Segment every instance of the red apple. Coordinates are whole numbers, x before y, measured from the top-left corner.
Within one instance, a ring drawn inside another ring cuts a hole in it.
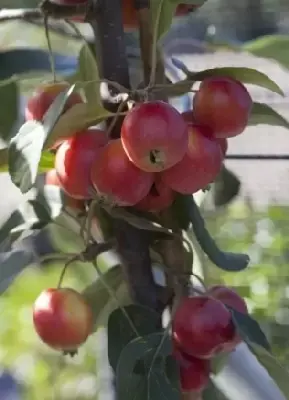
[[[76,210],[83,211],[85,210],[85,204],[83,200],[76,199],[68,196],[69,195],[65,195],[65,200],[66,206]],[[61,187],[57,173],[55,169],[52,169],[46,173],[45,176],[45,184],[47,185],[51,185]]]
[[[176,311],[173,319],[172,328],[173,338],[179,348],[186,354],[199,358],[211,358],[225,349],[227,343],[231,343],[235,336],[236,332],[234,325],[232,321],[230,311],[218,300],[204,295],[188,298],[184,298],[180,303]]]
[[[173,354],[178,364],[180,373],[180,378],[181,388],[182,392],[194,392],[198,393],[203,391],[209,383],[210,369],[210,361],[205,359],[201,359],[187,355],[175,346]]]
[[[80,345],[84,343],[92,331],[93,325],[93,318],[92,311],[82,296],[82,295],[72,289],[66,288],[59,289],[48,289],[42,292],[36,300],[33,309],[33,320],[35,329],[42,341],[52,348],[65,351],[75,351]]]
[[[72,137],[64,141],[56,151],[55,163],[55,167],[60,184],[64,191],[70,196],[77,199],[92,199],[92,187],[90,179],[90,172],[92,163],[98,158],[101,149],[109,142],[105,131],[93,128],[82,132],[79,132]]]
[[[138,104],[125,116],[121,130],[121,138],[123,146],[130,160],[139,168],[145,171],[152,172],[158,172],[169,168],[181,160],[185,154],[188,144],[188,130],[187,125],[179,112],[169,104],[161,101],[155,101]]]
[[[46,83],[38,87],[29,99],[26,105],[25,112],[25,116],[26,120],[34,120],[41,121],[51,105],[58,95],[69,88],[70,84],[66,82],[57,82],[55,83]],[[64,108],[63,112],[65,112],[69,109],[76,104],[84,102],[83,101],[79,93],[73,92],[68,99]]]
[[[247,126],[253,103],[250,95],[245,86],[240,82],[231,78],[221,77],[211,77],[203,80],[198,91],[194,96],[193,101],[193,114],[195,122],[209,127],[213,132],[215,137],[222,138],[234,137],[242,133]]]
[[[212,287],[208,290],[207,294],[219,300],[223,303],[244,314],[248,314],[248,309],[245,301],[234,289],[221,285],[217,285]],[[233,350],[242,340],[238,334],[236,333],[234,340],[228,344],[228,350]]]
[[[181,161],[171,168],[161,172],[161,178],[165,185],[170,187],[177,192],[184,194],[192,194],[204,188],[216,178],[222,168],[223,157],[220,145],[216,140],[208,138],[210,130],[206,127],[195,124],[189,124],[189,142],[187,152]]]
[[[186,122],[190,124],[194,123],[193,112],[192,110],[188,110],[184,112],[181,113],[183,114],[181,114],[183,118]]]
[[[159,212],[170,207],[174,201],[175,195],[174,191],[169,187],[164,184],[160,179],[158,175],[156,175],[154,183],[151,188],[147,196],[138,203],[135,207],[142,211],[155,212]]]
[[[98,193],[106,203],[122,206],[132,206],[140,202],[149,192],[154,181],[154,174],[140,170],[129,160],[124,150],[120,138],[109,142],[102,151],[99,157],[95,158],[91,170],[91,182]]]

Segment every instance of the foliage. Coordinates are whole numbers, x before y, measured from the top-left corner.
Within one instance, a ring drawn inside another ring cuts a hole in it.
[[[109,82],[101,77],[95,57],[88,45],[84,43],[79,52],[77,70],[70,78],[71,86],[55,98],[41,121],[27,121],[16,130],[14,125],[17,115],[18,78],[5,76],[0,87],[0,98],[7,98],[9,113],[0,114],[0,135],[5,145],[2,151],[1,168],[9,172],[12,182],[25,194],[32,190],[33,194],[26,203],[13,213],[0,230],[0,241],[6,251],[0,254],[0,291],[3,295],[1,301],[4,311],[2,322],[2,340],[4,350],[0,357],[2,363],[10,366],[19,361],[19,354],[28,357],[34,368],[32,372],[27,369],[24,379],[28,389],[27,398],[33,400],[49,393],[53,396],[62,396],[68,382],[83,375],[94,378],[95,348],[96,336],[102,327],[108,327],[108,360],[116,376],[116,390],[120,399],[166,399],[177,400],[181,398],[181,392],[178,365],[173,356],[173,341],[169,326],[164,328],[159,313],[135,302],[131,293],[131,283],[123,272],[124,256],[116,265],[101,267],[100,259],[103,253],[113,250],[126,255],[136,252],[134,248],[121,249],[116,237],[103,238],[102,229],[104,224],[114,226],[123,223],[145,233],[149,238],[148,251],[152,261],[160,262],[164,271],[172,277],[176,274],[172,267],[180,268],[179,275],[185,272],[192,273],[192,262],[195,251],[193,244],[186,237],[192,231],[199,247],[207,257],[205,268],[210,264],[207,275],[211,282],[223,277],[225,282],[230,283],[244,280],[249,289],[257,267],[247,268],[250,260],[248,247],[256,242],[255,226],[246,229],[246,239],[236,242],[236,236],[215,238],[220,231],[218,227],[233,223],[225,218],[214,227],[208,224],[192,195],[179,195],[167,215],[140,212],[132,207],[124,207],[108,204],[94,194],[88,202],[85,198],[83,214],[72,215],[66,203],[67,194],[57,187],[45,184],[43,188],[35,190],[39,172],[50,170],[54,165],[54,153],[51,148],[57,140],[64,140],[72,134],[80,135],[85,129],[126,113],[119,109],[116,114],[105,109],[101,98],[101,85],[108,84],[121,91],[120,95],[131,102],[144,96],[179,96],[195,90],[195,84],[209,77],[231,77],[245,84],[253,84],[283,96],[282,88],[264,74],[256,70],[248,68],[217,68],[198,72],[190,71],[180,60],[172,59],[174,64],[187,78],[174,84],[158,85],[152,72],[148,87],[133,91],[122,87],[119,82]],[[94,330],[88,342],[75,360],[67,359],[64,354],[51,353],[32,336],[31,312],[30,307],[41,289],[56,285],[60,274],[62,280],[68,266],[74,271],[66,281],[66,285],[76,287],[93,310]],[[289,397],[288,372],[273,355],[276,347],[272,334],[267,338],[258,322],[258,313],[253,311],[251,316],[243,314],[228,306],[230,322],[270,374],[285,395]],[[63,219],[64,230],[74,231],[78,239],[78,244],[73,241],[73,253],[66,251],[54,255],[59,264],[45,271],[32,266],[35,262],[32,254],[14,247],[23,232],[38,231],[48,227],[55,229],[63,215],[69,215],[74,229]],[[153,42],[151,48],[153,55],[152,69],[157,68],[158,39],[169,29],[178,1],[168,0],[154,1],[152,7]],[[268,105],[253,103],[249,125],[265,124],[288,128],[288,122]],[[86,101],[65,110],[68,100],[75,90],[82,93]],[[170,259],[170,255],[180,249],[187,255],[178,263]],[[68,397],[78,399],[85,395],[71,390]],[[267,276],[276,278],[280,275],[265,267]],[[205,393],[206,399],[213,399],[218,390],[211,388],[212,394]],[[203,0],[189,0],[186,4],[203,5]],[[97,233],[93,232],[95,215],[104,217],[97,220]],[[176,302],[180,282],[173,288]],[[87,398],[94,398],[97,393],[94,387]],[[275,304],[278,308],[282,297],[276,295]],[[252,214],[245,222],[252,224]],[[63,368],[69,365],[66,373]]]

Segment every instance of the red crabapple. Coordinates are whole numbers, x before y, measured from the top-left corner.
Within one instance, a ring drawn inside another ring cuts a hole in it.
[[[205,389],[209,382],[210,370],[211,370],[210,361],[205,359],[201,359],[185,354],[181,350],[174,346],[173,354],[178,364],[180,373],[180,378],[181,388],[182,392],[201,392]]]
[[[62,92],[68,89],[70,85],[66,82],[58,82],[54,83],[46,83],[38,87],[36,90],[28,100],[25,110],[25,116],[26,120],[34,120],[41,121],[51,105],[58,95]],[[73,92],[68,99],[64,108],[63,112],[65,112],[69,109],[76,104],[84,102],[83,101],[79,93]]]
[[[169,104],[161,101],[153,101],[139,104],[129,111],[124,119],[121,130],[121,138],[123,146],[130,160],[139,168],[145,171],[152,172],[158,172],[169,168],[181,160],[185,154],[188,144],[188,130],[187,125],[179,112]]]
[[[221,285],[216,285],[209,288],[207,294],[217,299],[223,303],[235,309],[239,312],[244,314],[248,314],[248,309],[245,301],[234,289]],[[242,340],[237,333],[234,339],[228,346],[228,350],[233,350]]]
[[[252,107],[252,98],[244,85],[235,79],[223,77],[211,77],[203,80],[198,91],[194,96],[193,101],[193,116],[196,123],[208,126],[213,132],[215,137],[222,138],[234,137],[242,133],[247,126]]]
[[[152,186],[154,179],[154,174],[140,170],[129,160],[124,150],[120,138],[109,142],[102,150],[100,156],[95,159],[91,168],[91,181],[95,189],[105,202],[121,206],[132,206],[140,202],[149,192]]]
[[[58,289],[48,289],[43,291],[35,301],[33,311],[33,320],[35,329],[42,341],[52,348],[64,351],[74,351],[82,344],[83,344],[91,333],[93,328],[93,318],[92,311],[84,299],[81,294],[70,288],[62,288]]]
[[[227,343],[231,343],[235,336],[236,332],[235,327],[232,321],[230,311],[218,300],[204,295],[188,298],[184,298],[180,303],[174,315],[172,326],[173,338],[177,346],[185,353],[195,357],[208,359],[223,351]]]
[[[70,196],[77,199],[88,199],[92,198],[92,187],[90,179],[90,172],[92,163],[98,158],[101,148],[105,146],[108,141],[106,133],[100,129],[93,128],[76,134],[63,142],[57,150],[55,160],[55,167],[60,184],[64,191]]]
[[[221,170],[223,159],[223,155],[219,143],[215,140],[209,138],[208,128],[194,124],[189,124],[189,142],[187,151],[184,157],[179,163],[167,170],[161,172],[161,178],[163,182],[177,192],[184,194],[192,194],[205,187],[215,179]]]
[[[174,191],[169,187],[164,184],[159,178],[158,175],[156,175],[154,183],[146,197],[141,200],[135,207],[142,211],[155,212],[159,212],[170,207],[174,201],[175,195]]]

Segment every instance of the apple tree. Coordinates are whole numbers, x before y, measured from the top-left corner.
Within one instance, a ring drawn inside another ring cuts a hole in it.
[[[91,25],[95,39],[94,47],[84,41],[79,57],[77,72],[66,81],[59,78],[51,61],[52,80],[39,85],[26,103],[25,122],[0,152],[1,171],[9,171],[13,184],[25,194],[38,187],[24,208],[15,212],[0,233],[1,243],[13,243],[26,231],[41,230],[64,213],[74,220],[83,247],[80,253],[58,255],[64,263],[58,284],[39,293],[33,307],[33,323],[39,338],[52,350],[73,356],[99,326],[99,317],[110,299],[115,304],[107,311],[108,359],[115,375],[115,391],[118,399],[189,399],[194,400],[215,398],[214,388],[208,389],[211,377],[240,342],[244,341],[273,378],[285,396],[289,396],[289,374],[274,357],[269,343],[258,323],[249,314],[245,301],[233,290],[224,286],[208,287],[193,269],[194,247],[186,233],[189,228],[193,230],[199,248],[217,268],[234,273],[245,270],[250,262],[248,255],[222,251],[210,235],[196,201],[196,193],[208,191],[221,172],[230,138],[241,135],[248,125],[267,124],[289,127],[287,121],[267,105],[253,101],[246,85],[253,84],[282,95],[282,88],[260,71],[248,68],[217,68],[197,72],[189,70],[177,57],[171,61],[184,75],[183,80],[172,84],[165,77],[159,41],[169,28],[175,15],[184,15],[201,7],[205,0],[98,0],[44,0],[37,9],[6,10],[6,18],[44,19],[48,44],[51,52],[48,19],[65,20],[81,35],[72,21],[85,21]],[[0,254],[0,288],[3,293],[20,272],[31,263],[31,257],[23,250],[11,250]],[[136,88],[131,86],[123,31],[138,28],[144,79]],[[81,293],[65,286],[65,271],[77,261],[93,265],[98,277]],[[169,99],[193,92],[192,108],[182,114],[169,103]],[[119,259],[119,265],[103,272],[99,265],[99,256],[113,251]],[[166,284],[161,285],[155,278],[156,266],[161,269]],[[45,183],[40,189],[37,185],[38,174],[45,172]],[[125,282],[128,295],[119,297],[120,282]],[[12,80],[0,82],[4,87]]]

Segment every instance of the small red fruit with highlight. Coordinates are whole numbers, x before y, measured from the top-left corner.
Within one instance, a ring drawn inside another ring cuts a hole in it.
[[[154,101],[136,105],[125,117],[123,123],[121,130],[121,138],[123,146],[130,160],[139,168],[148,172],[158,172],[170,168],[183,158],[187,149],[188,143],[188,130],[187,125],[180,113],[171,105],[161,101]]]
[[[248,314],[248,309],[245,300],[233,289],[225,286],[219,285],[210,287],[207,294],[217,299],[223,303],[243,314]],[[228,351],[233,350],[242,340],[237,333],[234,339],[228,346]]]
[[[221,169],[223,160],[223,155],[219,143],[215,140],[210,138],[210,130],[206,127],[195,124],[188,124],[189,130],[189,142],[187,152],[181,161],[171,168],[161,173],[161,178],[165,185],[170,187],[177,192],[184,194],[192,194],[205,187],[215,180]]]
[[[35,329],[41,340],[53,349],[65,351],[75,351],[79,346],[85,342],[92,331],[93,327],[93,316],[90,308],[80,293],[68,288],[62,288],[58,289],[48,289],[42,292],[36,300],[34,305],[33,314],[33,320]]]
[[[195,357],[208,359],[225,350],[227,343],[231,343],[235,336],[236,332],[235,327],[232,321],[230,311],[218,300],[204,295],[183,299],[176,310],[172,326],[173,338],[176,344],[181,351],[187,354]]]
[[[180,378],[181,388],[182,392],[190,392],[199,393],[203,391],[209,383],[210,369],[210,361],[205,359],[201,359],[194,357],[188,355],[184,353],[175,346],[173,354],[178,364],[180,373]]]
[[[152,186],[148,195],[135,206],[138,209],[142,211],[155,212],[159,212],[170,207],[174,200],[175,196],[175,192],[171,188],[167,186],[160,180],[158,176],[156,176],[154,184]]]
[[[199,124],[208,126],[213,132],[215,137],[222,138],[227,138],[236,136],[243,132],[247,125],[251,111],[253,102],[251,97],[245,86],[240,82],[232,78],[220,77],[211,77],[203,80],[198,91],[194,96],[193,101],[193,114],[195,122]]]
[[[100,156],[96,158],[92,165],[90,174],[92,183],[95,189],[105,202],[121,206],[132,206],[140,202],[149,192],[154,181],[154,174],[140,170],[129,160],[124,150],[120,138],[109,142],[102,150]]]
[[[70,85],[66,82],[58,82],[54,83],[47,83],[38,87],[37,89],[28,100],[25,110],[25,116],[26,120],[34,120],[41,121],[51,105],[58,95],[62,92],[68,89]],[[63,113],[64,113],[73,106],[80,103],[84,103],[79,93],[73,92],[68,99],[64,108]]]
[[[55,169],[62,189],[70,196],[77,199],[88,199],[92,198],[92,187],[90,179],[90,174],[91,166],[95,159],[97,159],[101,150],[108,142],[107,136],[105,132],[94,128],[83,132],[79,132],[72,137],[64,141],[57,150],[55,160]]]

